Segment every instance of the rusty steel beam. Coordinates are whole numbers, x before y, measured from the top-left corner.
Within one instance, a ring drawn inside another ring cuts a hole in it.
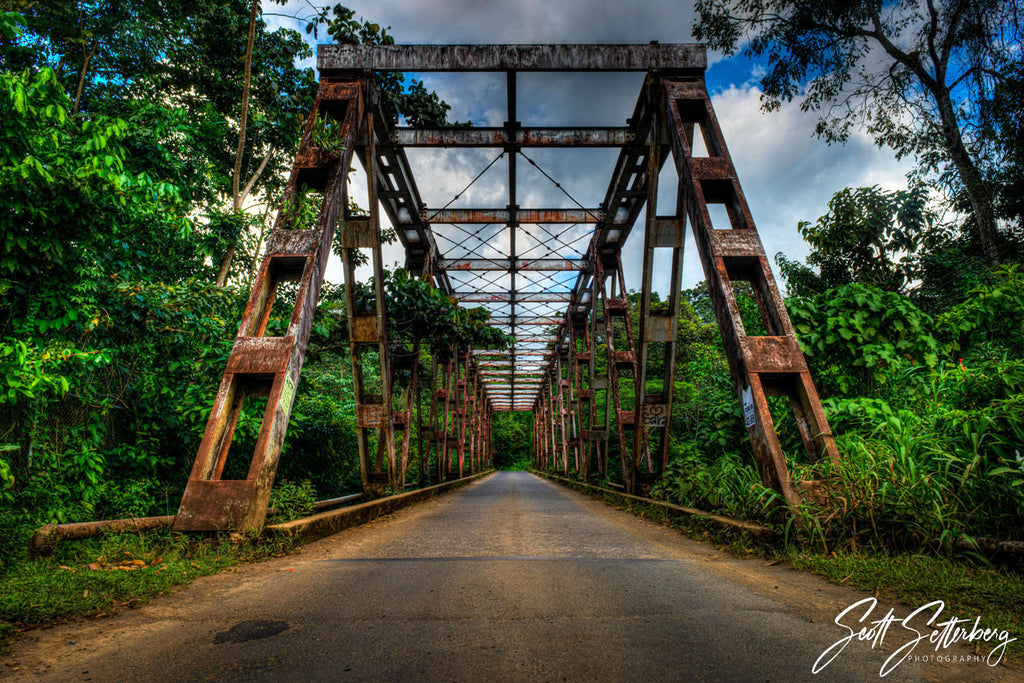
[[[377,96],[372,111],[374,140],[370,140],[364,135],[358,139],[357,154],[365,169],[367,164],[366,151],[368,146],[373,149],[374,157],[372,161],[375,190],[375,194],[389,219],[406,253],[406,269],[414,276],[420,276],[424,271],[435,272],[435,285],[447,294],[453,289],[445,274],[434,266],[439,253],[430,225],[421,218],[423,206],[408,159],[402,146],[392,144],[391,140],[394,123],[385,113],[382,98]]]
[[[406,148],[427,147],[440,147],[473,148],[492,147],[500,148],[510,145],[516,145],[520,147],[565,147],[598,148],[619,147],[632,141],[631,129],[623,127],[614,128],[588,127],[520,128],[512,136],[506,128],[412,128],[402,127],[394,130],[391,141]]]
[[[486,377],[490,376],[497,377],[507,377],[508,373],[497,371],[488,371],[480,370],[480,375]],[[536,372],[521,372],[517,373],[517,377],[523,378],[524,377],[538,377],[542,376],[542,372],[538,371]],[[488,366],[484,364],[479,364],[478,367],[487,368]]]
[[[514,303],[528,302],[541,303],[561,303],[568,302],[571,296],[569,292],[522,292],[515,294],[507,292],[489,292],[457,291],[452,293],[452,297],[460,302],[475,303]]]
[[[637,71],[666,70],[699,73],[707,67],[706,48],[703,44],[651,44],[628,45],[382,45],[319,45],[317,63],[321,78],[357,71],[422,72],[440,71],[445,72],[589,71]]]
[[[515,321],[516,325],[540,325],[551,326],[558,325],[564,320],[560,317],[550,316],[528,316],[524,315],[515,317]],[[508,316],[492,316],[489,321],[490,324],[499,326],[510,324],[512,318]]]
[[[583,320],[589,313],[594,301],[591,290],[598,259],[616,261],[646,203],[652,170],[650,162],[650,139],[654,117],[652,82],[646,82],[642,89],[631,117],[632,141],[621,148],[602,206],[606,211],[606,219],[597,224],[587,250],[588,266],[577,278],[566,314],[566,321],[560,333],[561,338],[569,338],[568,321],[575,317]],[[654,178],[665,161],[663,156],[654,167]]]
[[[475,358],[486,357],[509,358],[509,352],[500,352],[481,350],[473,353]],[[548,356],[554,353],[554,351],[549,349],[547,350],[517,351],[516,356]],[[505,360],[510,364],[514,362],[511,360]]]
[[[511,259],[439,259],[438,264],[441,269],[447,271],[503,271],[507,272],[518,271],[575,271],[582,270],[585,266],[585,262],[581,259],[567,259],[543,258],[541,259],[517,259],[513,269]]]
[[[532,387],[540,384],[542,380],[536,378],[525,380],[517,379],[513,382],[508,382],[490,381],[489,384],[499,390],[506,389],[510,389],[514,387],[523,386]]]
[[[524,209],[517,208],[514,212],[516,224],[580,224],[597,223],[606,219],[603,209],[574,208],[546,208]],[[468,208],[441,209],[435,210],[424,208],[421,213],[422,220],[435,224],[507,224],[512,221],[512,212],[506,209]]]

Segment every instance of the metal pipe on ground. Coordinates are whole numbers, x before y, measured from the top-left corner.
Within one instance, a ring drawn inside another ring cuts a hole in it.
[[[163,528],[168,528],[174,523],[175,515],[124,519],[62,524],[48,524],[35,531],[29,542],[29,555],[31,559],[50,556],[61,540],[79,540],[96,536],[105,533],[140,532]]]
[[[140,532],[172,527],[175,515],[148,517],[60,524],[47,524],[37,530],[32,536],[28,545],[30,559],[50,556],[61,541],[86,539],[106,533],[129,533]],[[317,501],[312,506],[314,512],[322,512],[348,504],[354,504],[363,498],[362,492],[335,498]],[[268,508],[267,515],[272,516],[278,513],[276,508]]]

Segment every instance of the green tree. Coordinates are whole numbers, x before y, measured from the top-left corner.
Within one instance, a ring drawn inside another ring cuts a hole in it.
[[[11,114],[0,119],[0,191],[6,199],[0,227],[0,391],[3,472],[20,508],[34,519],[66,520],[75,505],[86,514],[102,508],[104,497],[116,489],[110,477],[153,476],[173,469],[181,456],[162,444],[187,441],[203,418],[190,409],[191,390],[211,388],[208,365],[227,352],[223,300],[190,279],[202,271],[205,252],[194,234],[187,195],[168,179],[183,164],[159,141],[187,134],[174,112],[156,106],[133,110],[137,127],[122,119],[80,109],[79,116],[55,69],[29,61],[21,69],[0,71],[0,107]],[[18,15],[2,13],[0,31],[16,58],[24,28]]]
[[[995,189],[997,213],[1004,218],[1016,223],[1017,234],[1014,242],[1018,245],[1024,242],[1021,234],[1024,230],[1024,115],[1024,61],[1019,61],[1007,71],[1006,77],[995,86],[991,96],[980,108],[982,124],[981,129],[981,138],[989,143],[985,149],[990,164],[995,170],[991,180]]]
[[[933,220],[927,208],[928,197],[923,187],[905,191],[889,192],[873,187],[840,190],[830,199],[828,212],[813,223],[801,221],[797,228],[812,250],[805,264],[791,260],[780,253],[775,258],[793,296],[808,296],[836,286],[857,282],[870,285],[889,291],[906,293],[921,275],[921,255],[918,249],[932,247],[941,234],[933,228]]]
[[[826,393],[856,394],[888,381],[890,368],[904,362],[934,368],[939,360],[939,344],[933,335],[934,320],[919,309],[906,297],[865,284],[854,283],[827,290],[814,296],[787,300],[787,306],[800,344],[818,381],[826,386]]]
[[[771,110],[803,93],[802,109],[822,112],[816,132],[829,141],[845,141],[855,128],[863,124],[879,144],[891,147],[900,156],[915,155],[925,168],[948,171],[944,176],[965,193],[986,259],[994,265],[1002,261],[1001,244],[991,190],[987,184],[977,139],[978,107],[996,84],[1004,82],[1021,39],[1018,0],[902,0],[885,4],[877,0],[829,1],[805,0],[697,0],[698,19],[694,36],[731,55],[739,49],[752,58],[767,58],[767,72],[761,80],[764,108]]]
[[[284,185],[316,87],[312,69],[295,66],[313,53],[297,31],[282,28],[272,31],[262,19],[258,0],[206,0],[196,3],[164,3],[156,0],[100,1],[56,0],[46,3],[22,3],[25,29],[15,56],[21,66],[51,67],[73,101],[72,114],[85,117],[103,115],[124,119],[134,126],[145,126],[147,116],[154,107],[176,112],[187,125],[175,128],[176,134],[157,142],[171,148],[179,161],[182,187],[207,234],[206,246],[216,267],[212,275],[220,286],[227,282],[235,250],[250,230],[269,219],[270,213],[250,215],[252,197],[261,205],[272,204]]]
[[[405,83],[405,74],[398,72],[381,72],[377,74],[385,99],[385,110],[391,118],[397,120],[401,115],[411,127],[469,126],[469,123],[449,123],[446,116],[451,107],[433,91],[427,91],[422,81],[412,80],[408,88]],[[324,26],[327,34],[338,44],[394,45],[394,37],[388,33],[388,28],[360,17],[357,19],[354,11],[339,3],[332,8],[324,7],[307,26],[307,32],[316,35],[320,26]]]

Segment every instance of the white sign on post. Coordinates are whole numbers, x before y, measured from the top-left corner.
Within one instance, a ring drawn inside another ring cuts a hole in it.
[[[756,415],[752,391],[751,387],[748,386],[742,390],[742,400],[744,421],[746,427],[753,427],[756,423]]]

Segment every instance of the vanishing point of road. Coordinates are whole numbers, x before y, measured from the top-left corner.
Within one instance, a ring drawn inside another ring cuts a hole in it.
[[[36,632],[19,643],[0,670],[0,678],[75,681],[675,681],[876,681],[884,661],[900,644],[895,639],[878,650],[855,640],[817,676],[810,671],[821,652],[846,634],[833,621],[840,610],[867,595],[762,560],[737,558],[527,473],[500,472],[434,500],[305,546],[301,552],[197,580],[193,585],[114,618],[70,624]],[[1010,680],[1016,672],[982,663],[928,664],[906,662],[884,680]]]

